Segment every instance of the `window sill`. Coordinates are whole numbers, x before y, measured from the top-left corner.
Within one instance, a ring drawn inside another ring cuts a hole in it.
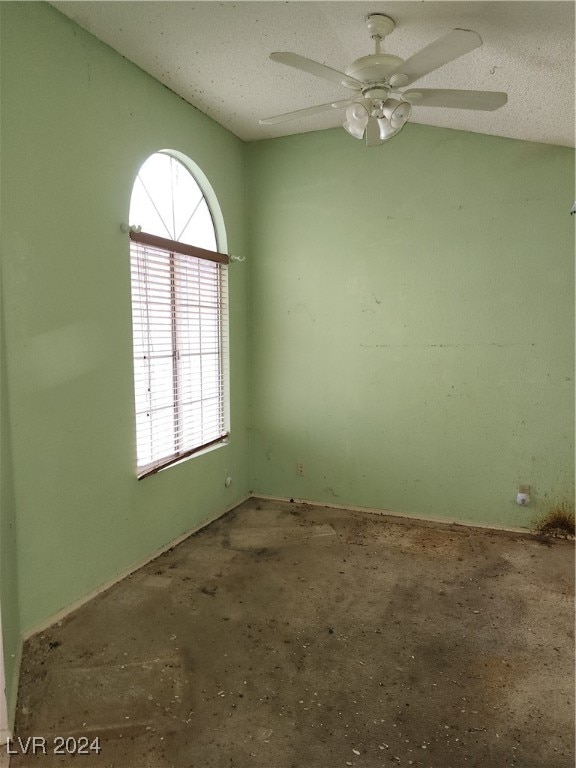
[[[162,464],[149,467],[144,467],[137,473],[137,479],[141,480],[164,471],[172,467],[182,464],[187,461],[207,454],[217,449],[225,446],[229,444],[230,438],[229,434],[216,440],[211,443],[192,451],[181,457],[175,457],[168,459]]]

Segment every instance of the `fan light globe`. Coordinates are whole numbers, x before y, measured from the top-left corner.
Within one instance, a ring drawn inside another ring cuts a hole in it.
[[[344,129],[351,135],[356,138],[361,139],[363,138],[365,128],[368,121],[369,113],[365,106],[361,103],[355,102],[348,107],[346,111],[346,120],[343,124]]]
[[[399,101],[395,99],[389,99],[383,103],[382,108],[383,115],[389,120],[392,128],[397,129],[401,128],[408,120],[411,114],[411,105],[405,101]]]
[[[347,116],[348,120],[353,121],[366,123],[368,116],[368,111],[364,105],[360,103],[356,102],[348,107],[347,112]]]
[[[380,132],[380,136],[381,142],[387,141],[397,134],[401,129],[402,126],[394,127],[389,119],[385,117],[381,118],[378,118],[378,123]]]
[[[356,123],[351,123],[348,121],[343,122],[343,128],[352,136],[358,139],[362,139],[364,134],[364,127]]]

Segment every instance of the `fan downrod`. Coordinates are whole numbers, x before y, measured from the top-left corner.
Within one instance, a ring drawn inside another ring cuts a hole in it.
[[[345,73],[367,85],[373,86],[377,83],[386,88],[387,74],[397,68],[403,62],[399,57],[380,52],[382,39],[393,31],[396,27],[394,20],[384,14],[374,13],[366,16],[366,25],[375,44],[375,53],[356,59],[345,71]]]

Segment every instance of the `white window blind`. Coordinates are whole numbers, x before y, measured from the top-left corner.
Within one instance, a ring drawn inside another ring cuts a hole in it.
[[[138,476],[143,477],[198,451],[227,437],[225,386],[227,378],[227,256],[143,233],[131,233],[131,267],[134,363]]]

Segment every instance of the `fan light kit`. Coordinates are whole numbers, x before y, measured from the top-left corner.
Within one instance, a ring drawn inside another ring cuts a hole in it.
[[[507,103],[507,94],[502,92],[443,89],[400,90],[432,71],[482,45],[482,40],[476,32],[456,28],[404,61],[399,57],[381,52],[382,39],[394,30],[395,22],[386,15],[375,13],[368,16],[366,21],[369,32],[375,43],[375,53],[356,59],[343,73],[295,53],[287,52],[271,53],[270,58],[274,61],[336,83],[357,93],[354,97],[259,120],[261,125],[272,125],[336,109],[345,109],[347,113],[342,127],[354,138],[366,140],[367,147],[381,145],[397,134],[409,119],[413,107],[440,107],[492,111]]]

